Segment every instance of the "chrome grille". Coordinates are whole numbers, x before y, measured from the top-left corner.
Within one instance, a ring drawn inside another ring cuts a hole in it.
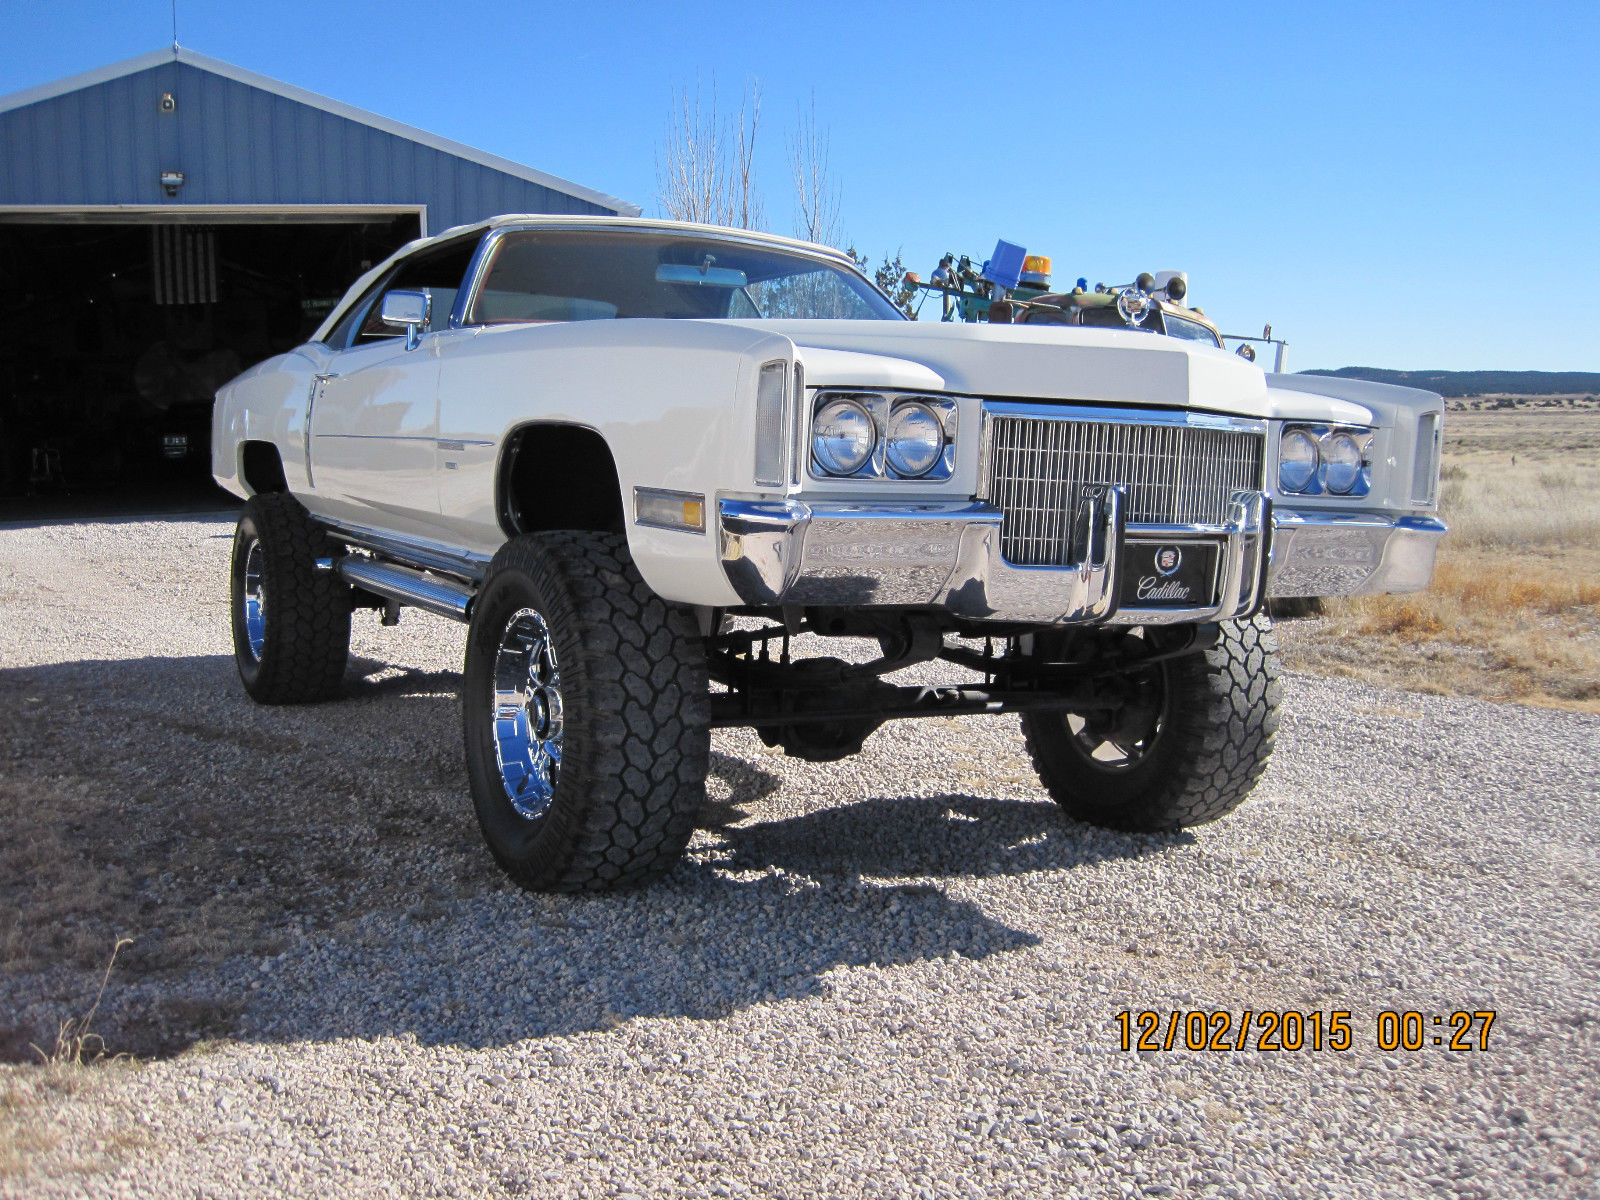
[[[1072,562],[1071,523],[1081,485],[1095,483],[1119,485],[1127,491],[1124,509],[1128,523],[1222,525],[1232,491],[1261,488],[1264,436],[1260,431],[1185,425],[991,415],[987,499],[1004,513],[1001,536],[1003,558],[1016,565],[1052,565]]]

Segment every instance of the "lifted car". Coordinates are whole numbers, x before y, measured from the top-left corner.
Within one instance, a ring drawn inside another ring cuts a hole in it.
[[[711,728],[752,725],[768,743],[811,761],[852,755],[882,722],[902,717],[1017,712],[1042,782],[1070,816],[1120,830],[1167,830],[1214,820],[1240,804],[1267,765],[1277,725],[1278,672],[1265,598],[1417,590],[1427,585],[1442,525],[1435,514],[1442,401],[1435,394],[1325,377],[1279,377],[1201,341],[1079,325],[952,325],[909,323],[842,253],[747,231],[630,219],[506,216],[413,243],[359,279],[309,343],[248,370],[217,393],[212,446],[217,482],[249,500],[234,538],[231,610],[238,671],[261,703],[309,703],[341,694],[353,608],[418,608],[469,623],[462,696],[470,790],[489,849],[516,882],[533,889],[595,889],[640,881],[670,866],[688,841],[703,799]],[[875,640],[872,660],[794,656],[800,633]],[[947,687],[908,687],[885,676],[936,659],[967,670]]]

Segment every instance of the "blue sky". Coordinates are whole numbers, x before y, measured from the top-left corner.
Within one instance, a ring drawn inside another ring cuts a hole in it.
[[[1600,3],[1047,4],[899,3],[450,3],[179,0],[179,41],[191,48],[658,209],[655,167],[676,87],[716,84],[725,108],[754,77],[763,91],[757,169],[772,229],[791,233],[793,200],[784,141],[814,95],[849,239],[875,259],[897,248],[925,277],[946,249],[985,257],[1000,237],[1053,257],[1057,281],[1123,282],[1142,270],[1187,269],[1193,299],[1229,331],[1256,332],[1266,320],[1291,343],[1290,366],[1600,370],[1593,292],[1600,278]],[[0,2],[0,94],[160,48],[171,41],[171,0]]]

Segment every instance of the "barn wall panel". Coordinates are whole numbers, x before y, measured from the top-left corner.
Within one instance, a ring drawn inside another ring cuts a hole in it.
[[[171,62],[0,113],[0,205],[235,205],[290,204],[426,205],[430,233],[506,211],[609,214],[614,210],[406,138],[185,63]],[[165,169],[185,172],[185,183],[177,197],[166,197],[158,180]],[[178,111],[162,114],[159,100],[164,91],[174,93]]]

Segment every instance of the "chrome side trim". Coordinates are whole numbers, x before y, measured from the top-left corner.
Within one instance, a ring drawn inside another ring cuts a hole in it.
[[[449,575],[474,584],[482,582],[491,556],[463,550],[446,544],[425,539],[414,539],[332,519],[318,517],[317,521],[328,529],[338,540],[413,567]]]
[[[379,435],[340,433],[335,434],[319,433],[315,435],[318,439],[376,440],[390,442],[406,442],[410,441],[433,442],[438,440],[431,435],[405,435],[391,434]]]
[[[339,373],[335,371],[315,374],[308,392],[302,427],[303,455],[308,487],[315,487],[313,468],[312,443],[312,425],[315,403],[323,391],[328,380],[339,377]]]
[[[346,556],[337,563],[336,572],[348,582],[382,597],[462,622],[468,622],[475,589],[451,579],[428,575],[423,572],[361,556]]]

